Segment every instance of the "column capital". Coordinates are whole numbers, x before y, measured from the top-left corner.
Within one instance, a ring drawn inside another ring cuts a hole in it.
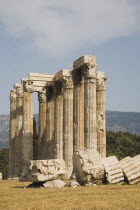
[[[87,63],[83,64],[84,77],[87,78],[92,78],[90,77],[94,78],[92,77],[96,78],[97,74],[97,64],[93,63]]]
[[[61,80],[58,80],[53,83],[55,91],[56,96],[57,95],[61,95],[62,94],[63,86],[63,79],[59,79]]]
[[[14,90],[13,88],[10,92],[10,98],[11,102],[16,102],[17,96],[15,88]]]
[[[74,85],[75,84],[84,83],[84,72],[83,67],[80,67],[80,68],[72,70],[71,72]]]
[[[34,91],[33,82],[32,80],[28,80],[23,82],[24,91],[30,93],[32,93]]]
[[[17,98],[23,98],[23,87],[21,86],[22,87],[18,87],[16,88]]]
[[[43,90],[39,92],[38,93],[38,97],[39,103],[46,103],[46,92],[47,91]]]
[[[105,91],[106,86],[107,78],[103,77],[97,77],[97,91]]]
[[[73,87],[73,83],[72,76],[64,76],[63,79],[63,87],[65,88],[72,89]]]

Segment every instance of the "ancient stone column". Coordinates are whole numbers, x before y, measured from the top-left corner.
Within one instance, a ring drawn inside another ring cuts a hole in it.
[[[96,73],[97,75],[96,67],[96,57],[94,56],[90,56],[90,60],[85,60],[86,63],[83,65],[84,73],[84,144],[85,148],[90,149],[97,149],[97,129],[96,110]]]
[[[63,93],[62,95],[63,88],[63,84],[61,80],[59,80],[54,82],[54,114],[54,158],[59,159],[63,159]]]
[[[46,91],[44,90],[38,93],[39,107],[39,129],[38,146],[38,159],[45,159],[46,157],[47,149],[46,147],[47,141],[46,124],[47,123],[46,120],[47,115],[46,110]]]
[[[22,152],[23,168],[22,175],[23,177],[25,172],[26,174],[26,170],[28,167],[29,161],[32,160],[33,160],[33,103],[32,98],[33,86],[32,81],[28,80],[26,81],[24,81],[23,86],[24,84],[23,102],[23,129],[22,146]]]
[[[73,147],[74,151],[78,149],[83,149],[84,147],[84,79],[83,81],[84,76],[83,72],[83,68],[77,68],[75,64],[74,66],[74,70],[72,71],[73,85]]]
[[[15,144],[16,128],[16,99],[17,97],[15,89],[12,89],[10,93],[10,125],[9,132],[10,130],[9,135],[9,173],[8,175],[9,179],[14,178],[15,168]]]
[[[16,84],[15,87],[17,95],[17,99],[16,114],[16,120],[17,118],[16,126],[16,130],[15,151],[15,177],[20,177],[22,170],[22,140],[23,129],[21,128],[23,128],[22,124],[23,118],[23,90],[22,85],[18,84]]]
[[[54,159],[54,88],[52,84],[47,87],[47,159]]]
[[[72,76],[66,76],[62,79],[64,79],[63,88],[64,86],[63,97],[63,158],[65,161],[67,169],[70,175],[72,174],[73,166],[73,160],[72,162],[73,154],[73,87]]]
[[[106,157],[106,123],[105,106],[105,92],[106,82],[107,78],[104,77],[104,72],[98,72],[97,77],[97,147],[98,151],[101,156],[102,157]]]

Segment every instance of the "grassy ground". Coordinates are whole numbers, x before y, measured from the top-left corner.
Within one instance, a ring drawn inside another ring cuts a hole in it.
[[[68,188],[68,187],[61,189],[29,189],[24,188],[30,183],[21,183],[15,180],[9,181],[11,180],[5,181],[0,181],[0,210],[20,210],[24,209],[25,210],[43,210],[50,209],[48,210],[55,209],[80,209],[86,210],[90,209],[101,210],[99,209],[106,210],[119,210],[123,209],[128,210],[140,210],[140,186],[131,186],[127,185],[119,186],[112,185],[112,186],[107,185],[103,185],[91,187]]]

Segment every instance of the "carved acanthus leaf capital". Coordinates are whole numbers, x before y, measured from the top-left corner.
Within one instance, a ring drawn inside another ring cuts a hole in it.
[[[18,87],[16,88],[17,98],[23,98],[23,88],[22,87]]]
[[[62,94],[63,86],[63,80],[60,79],[60,80],[55,81],[54,84],[55,94],[57,95],[61,95]]]
[[[47,91],[43,90],[38,93],[38,97],[39,103],[46,103],[46,92]]]
[[[15,89],[12,89],[10,93],[10,98],[11,102],[15,102],[17,98],[16,91]]]
[[[64,76],[63,79],[63,87],[66,88],[73,88],[73,83],[72,76]]]
[[[81,68],[75,69],[71,72],[74,85],[75,84],[76,84],[80,83],[84,81],[84,72],[83,67],[79,67]]]
[[[24,81],[24,90],[27,92],[32,93],[34,91],[33,82],[32,80],[26,80],[28,81]]]
[[[97,79],[97,91],[104,90],[105,92],[107,78],[101,78]]]
[[[84,76],[87,77],[96,77],[97,73],[97,65],[94,63],[85,63],[83,66]]]

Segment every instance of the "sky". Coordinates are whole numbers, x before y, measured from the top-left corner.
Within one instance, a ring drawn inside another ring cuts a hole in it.
[[[80,57],[87,54],[96,55],[99,71],[104,71],[107,78],[106,99],[106,106],[107,110],[124,111],[140,112],[140,23],[140,0],[134,0],[60,0],[0,0],[0,114],[9,114],[9,93],[15,83],[20,83],[20,79],[28,77],[28,73],[32,72],[45,73],[55,73],[62,69],[72,69],[73,62]],[[38,112],[37,94],[34,94],[34,113]]]

